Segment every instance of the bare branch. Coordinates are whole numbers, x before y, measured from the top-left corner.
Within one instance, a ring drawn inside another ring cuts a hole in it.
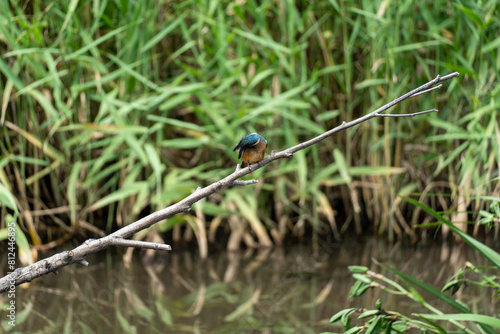
[[[235,186],[242,186],[249,185],[253,184],[258,183],[258,180],[254,179],[250,180],[240,181],[234,181],[232,185]]]
[[[112,239],[111,238],[111,243],[113,246],[130,247],[144,249],[151,249],[156,250],[169,251],[172,249],[170,245],[151,242],[141,241],[136,240],[124,239],[120,237],[116,237]]]
[[[56,271],[60,268],[73,263],[88,265],[88,263],[84,258],[89,255],[113,246],[121,246],[145,248],[152,248],[147,246],[160,247],[159,244],[140,242],[139,243],[126,239],[134,234],[168,218],[176,214],[190,211],[193,204],[206,197],[224,188],[237,185],[246,185],[256,183],[258,180],[240,181],[236,180],[276,160],[293,157],[294,153],[317,143],[339,132],[375,117],[407,117],[435,111],[435,109],[417,113],[401,115],[380,114],[406,99],[426,93],[442,86],[432,87],[439,83],[460,75],[456,72],[442,77],[438,76],[434,79],[364,116],[349,122],[344,122],[340,125],[314,138],[279,152],[273,151],[259,163],[238,169],[230,175],[203,188],[199,188],[190,195],[177,203],[155,212],[108,235],[99,239],[89,239],[81,245],[70,251],[62,252],[23,268],[19,268],[0,279],[0,293],[8,290],[11,285],[18,285],[32,280],[36,278]],[[161,245],[162,250],[166,250],[171,246]]]

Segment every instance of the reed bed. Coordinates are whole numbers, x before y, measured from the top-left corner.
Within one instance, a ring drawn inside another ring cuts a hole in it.
[[[416,2],[328,1],[104,1],[0,1],[1,158],[0,163],[1,227],[11,220],[18,222],[22,248],[28,253],[28,243],[41,250],[59,245],[73,237],[103,235],[148,213],[178,201],[196,189],[233,171],[237,162],[233,147],[244,134],[257,131],[267,139],[271,150],[281,150],[369,112],[439,74],[459,71],[462,75],[436,93],[403,103],[396,111],[406,113],[438,107],[439,113],[412,118],[373,120],[341,134],[251,175],[261,181],[255,186],[229,189],[198,204],[190,214],[173,217],[137,237],[178,242],[198,239],[198,243],[224,239],[229,250],[266,243],[255,232],[265,226],[273,243],[280,244],[290,236],[334,239],[349,231],[387,236],[391,240],[406,234],[414,240],[426,237],[427,230],[415,230],[424,217],[398,196],[413,196],[434,209],[445,211],[452,220],[465,223],[486,218],[491,205],[498,205],[500,194],[498,179],[500,138],[497,110],[499,106],[500,12],[497,2],[451,1]]]

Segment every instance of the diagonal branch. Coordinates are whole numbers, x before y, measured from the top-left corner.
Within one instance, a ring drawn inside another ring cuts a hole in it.
[[[177,203],[155,212],[108,235],[99,239],[90,239],[72,250],[59,253],[23,268],[19,268],[0,279],[0,293],[7,291],[11,286],[29,282],[36,278],[56,271],[60,268],[73,263],[88,265],[84,257],[113,246],[120,246],[166,250],[170,249],[169,245],[141,242],[137,243],[126,239],[134,234],[170,217],[176,214],[190,211],[193,204],[206,197],[220,190],[231,186],[252,184],[257,182],[256,180],[242,181],[236,181],[240,178],[278,159],[291,158],[295,152],[302,150],[323,140],[341,131],[345,130],[375,117],[407,117],[436,111],[435,109],[431,110],[402,115],[382,113],[404,100],[426,93],[441,87],[438,83],[448,80],[460,74],[456,72],[442,77],[438,75],[436,78],[366,115],[349,122],[344,122],[340,125],[314,138],[279,152],[272,151],[271,154],[258,163],[241,169],[237,168],[232,174],[203,188],[199,188],[190,195]]]

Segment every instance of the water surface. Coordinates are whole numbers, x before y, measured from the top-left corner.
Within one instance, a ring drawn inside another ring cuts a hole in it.
[[[350,265],[363,265],[391,277],[387,272],[373,263],[373,258],[440,289],[449,277],[468,261],[478,265],[485,264],[483,259],[466,245],[453,245],[434,242],[417,247],[400,243],[388,246],[386,241],[374,238],[355,238],[344,240],[341,245],[321,243],[314,253],[310,245],[244,251],[237,253],[212,250],[207,261],[202,262],[195,251],[174,251],[167,253],[153,253],[152,258],[144,258],[144,252],[135,251],[131,263],[125,264],[123,260],[123,250],[113,250],[89,257],[90,267],[74,265],[61,269],[59,275],[50,275],[36,280],[27,287],[18,288],[18,304],[22,303],[26,318],[14,328],[24,333],[44,333],[61,332],[66,329],[70,333],[121,333],[126,332],[149,333],[316,333],[324,331],[342,331],[327,322],[334,313],[348,307],[374,308],[375,301],[380,298],[384,309],[397,311],[409,315],[426,310],[404,297],[395,297],[377,289],[371,290],[361,297],[349,299],[348,294],[354,280],[346,268]],[[474,309],[492,314],[495,306],[491,302],[491,292],[470,285],[455,295]],[[447,311],[443,303],[423,294],[432,305]]]

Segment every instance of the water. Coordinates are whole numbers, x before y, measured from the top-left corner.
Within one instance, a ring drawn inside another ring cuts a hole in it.
[[[349,307],[373,308],[377,299],[381,299],[383,308],[409,315],[415,312],[428,312],[419,305],[403,297],[395,297],[377,289],[371,290],[361,297],[348,300],[348,293],[354,281],[347,269],[348,265],[363,265],[390,277],[389,273],[372,263],[373,258],[440,289],[449,277],[468,261],[483,266],[485,261],[466,245],[455,245],[432,243],[415,247],[401,244],[387,245],[386,241],[374,238],[345,239],[340,246],[335,244],[321,245],[314,254],[310,246],[300,245],[292,247],[245,251],[240,253],[212,252],[206,262],[201,262],[196,252],[174,251],[167,253],[156,253],[145,266],[143,253],[135,252],[131,262],[126,266],[122,260],[123,250],[113,250],[89,257],[90,267],[74,265],[61,269],[59,275],[50,275],[36,280],[27,288],[18,288],[18,300],[24,307],[18,311],[18,325],[15,329],[24,333],[44,333],[61,332],[66,328],[69,333],[120,333],[127,332],[148,333],[316,333],[324,331],[342,331],[327,321],[339,310]],[[464,301],[475,310],[493,314],[495,305],[491,300],[491,291],[471,286],[457,292],[456,297]],[[443,310],[448,310],[442,302],[424,294],[428,302]],[[5,303],[7,297],[2,295],[0,302]],[[22,314],[26,318],[20,323]]]

